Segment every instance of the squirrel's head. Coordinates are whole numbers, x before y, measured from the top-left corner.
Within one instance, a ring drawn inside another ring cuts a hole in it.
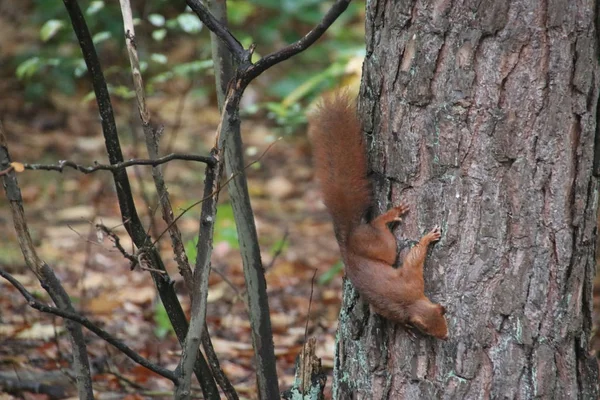
[[[448,329],[446,320],[444,315],[446,311],[442,305],[433,303],[427,299],[417,302],[417,307],[414,307],[409,316],[409,322],[425,334],[429,335],[442,340],[448,340]]]

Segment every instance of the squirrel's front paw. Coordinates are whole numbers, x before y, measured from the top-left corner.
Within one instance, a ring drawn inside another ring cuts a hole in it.
[[[435,226],[432,230],[425,235],[423,239],[430,243],[431,242],[438,241],[441,237],[441,229],[439,226]]]
[[[399,206],[394,207],[393,210],[397,212],[397,216],[393,219],[396,221],[402,221],[401,216],[405,214],[410,210],[409,206],[406,202],[402,202]]]

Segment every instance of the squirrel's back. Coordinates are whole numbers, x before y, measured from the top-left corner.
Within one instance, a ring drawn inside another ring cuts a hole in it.
[[[371,203],[371,190],[367,177],[367,165],[366,150],[362,133],[361,125],[356,112],[356,103],[345,93],[339,92],[332,95],[324,97],[317,109],[309,118],[310,132],[312,136],[313,152],[316,174],[321,186],[325,204],[332,216],[338,239],[344,245],[349,234],[360,223],[363,215]]]

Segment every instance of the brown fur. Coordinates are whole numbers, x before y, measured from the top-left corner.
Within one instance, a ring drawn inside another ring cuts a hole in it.
[[[368,223],[362,223],[362,217],[371,203],[371,191],[367,176],[367,165],[365,147],[362,137],[360,124],[355,111],[355,105],[346,94],[338,93],[324,99],[317,111],[310,118],[316,173],[322,187],[324,201],[331,215],[348,277],[361,295],[377,313],[393,321],[414,326],[426,334],[446,341],[448,333],[444,307],[429,300],[424,293],[423,266],[429,244],[440,239],[440,231],[437,227],[423,237],[410,251],[399,270],[392,267],[396,257],[396,239],[387,226],[391,222],[401,220],[400,216],[409,210],[406,204],[395,207]]]
[[[366,179],[367,169],[367,163],[365,149],[361,133],[361,127],[355,112],[355,103],[344,93],[337,93],[324,99],[310,119],[310,128],[312,136],[313,154],[316,167],[316,175],[323,188],[324,202],[332,216],[337,237],[340,243],[346,243],[347,235],[353,227],[357,226],[371,202],[371,194],[369,185]]]

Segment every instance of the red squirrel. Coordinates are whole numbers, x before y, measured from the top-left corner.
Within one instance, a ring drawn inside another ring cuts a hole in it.
[[[449,337],[444,307],[431,301],[424,293],[423,267],[429,244],[441,238],[440,228],[436,227],[428,233],[409,251],[400,268],[396,269],[392,267],[397,257],[396,239],[386,224],[401,220],[401,216],[410,210],[404,202],[365,224],[362,220],[372,201],[371,189],[367,176],[367,165],[366,150],[354,102],[344,93],[336,93],[323,99],[317,109],[309,118],[309,123],[312,139],[316,176],[321,185],[324,202],[332,217],[337,240],[346,269],[346,275],[361,295],[371,306],[374,311],[392,321],[415,326],[424,333],[443,340]]]

